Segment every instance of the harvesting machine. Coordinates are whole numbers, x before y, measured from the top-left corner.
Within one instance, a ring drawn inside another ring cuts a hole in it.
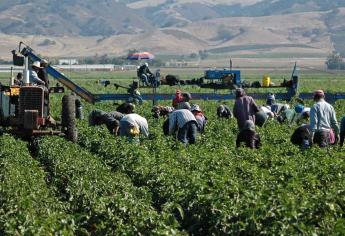
[[[25,80],[23,85],[19,86],[14,83],[13,75],[11,78],[10,84],[8,86],[0,84],[0,126],[3,127],[12,133],[23,138],[30,138],[34,136],[47,135],[59,135],[64,136],[71,141],[76,141],[77,137],[77,132],[75,122],[75,96],[69,95],[65,95],[62,100],[61,122],[58,122],[50,116],[50,111],[49,96],[55,89],[48,90],[47,87],[30,84],[29,79],[29,70],[30,58],[28,48],[21,48],[20,44],[20,56],[13,50],[13,61],[16,66],[24,66],[24,76]],[[58,93],[64,90],[57,89]]]

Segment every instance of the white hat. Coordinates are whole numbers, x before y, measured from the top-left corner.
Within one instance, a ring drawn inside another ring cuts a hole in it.
[[[201,112],[201,107],[200,109],[199,105],[193,104],[191,108],[191,111],[196,111]]]
[[[145,62],[145,65],[148,66],[148,64],[149,63]]]
[[[44,68],[40,66],[40,62],[38,61],[34,61],[32,64],[33,67],[40,68]]]

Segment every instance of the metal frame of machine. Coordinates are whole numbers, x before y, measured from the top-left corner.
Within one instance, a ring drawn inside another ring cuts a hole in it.
[[[63,85],[91,104],[92,103],[109,100],[127,100],[133,96],[129,93],[119,94],[94,94],[78,85],[61,73],[49,65],[47,69],[48,74],[55,78]],[[303,99],[307,99],[312,98],[313,93],[306,93],[298,94],[299,80],[297,73],[297,65],[295,64],[291,77],[290,84],[289,86],[283,85],[264,87],[267,89],[282,87],[288,88],[286,93],[277,93],[276,98],[280,99],[291,100],[294,96],[298,96]],[[205,79],[216,80],[221,80],[231,75],[232,81],[231,80],[232,87],[229,89],[239,87],[241,83],[241,79],[240,70],[206,70],[205,75]],[[192,98],[196,100],[200,99],[207,100],[230,100],[235,98],[231,89],[228,94],[220,94],[216,93],[217,88],[212,88],[216,90],[212,93],[192,93]],[[165,94],[157,93],[157,88],[153,88],[153,93],[143,94],[141,96],[143,100],[152,100],[154,103],[159,100],[171,100],[174,96],[174,94]],[[41,58],[35,54],[33,50],[28,46],[21,42],[19,48],[20,53],[27,56],[32,61],[41,61]],[[334,94],[326,93],[327,99],[334,101],[345,98],[345,94]],[[262,93],[256,93],[248,94],[257,99],[263,99],[267,97],[267,92]],[[22,44],[26,47],[21,48]]]

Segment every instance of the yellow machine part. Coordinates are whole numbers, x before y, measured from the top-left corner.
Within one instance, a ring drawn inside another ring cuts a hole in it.
[[[271,80],[269,76],[268,75],[264,75],[262,81],[262,87],[269,87],[271,83]]]
[[[11,86],[10,91],[3,93],[7,96],[19,96],[20,87],[12,87]]]

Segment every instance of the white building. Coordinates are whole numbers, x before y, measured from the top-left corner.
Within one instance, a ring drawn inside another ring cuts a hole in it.
[[[59,65],[78,65],[78,60],[76,59],[59,59]]]

